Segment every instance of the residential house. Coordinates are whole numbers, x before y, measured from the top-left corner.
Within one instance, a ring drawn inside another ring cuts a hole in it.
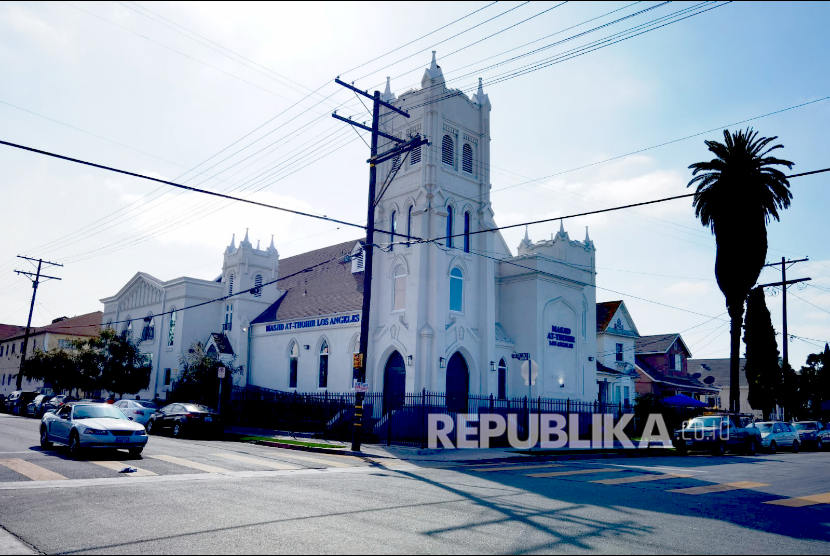
[[[596,360],[598,392],[598,402],[603,403],[616,403],[625,406],[632,406],[635,395],[635,381],[638,375],[635,369],[635,344],[639,334],[623,300],[596,303],[597,356]]]
[[[642,336],[636,339],[636,352],[635,363],[638,376],[636,380],[637,395],[654,394],[661,398],[682,394],[704,402],[710,405],[716,405],[719,388],[699,381],[700,375],[689,374],[688,363],[691,353],[679,333]]]
[[[688,359],[688,372],[694,376],[699,374],[705,384],[718,388],[719,392],[715,406],[721,409],[729,409],[730,389],[730,358],[717,358],[715,359]],[[739,358],[739,388],[740,412],[754,414],[759,417],[763,417],[762,412],[751,407],[748,401],[749,387],[745,372],[746,358]]]

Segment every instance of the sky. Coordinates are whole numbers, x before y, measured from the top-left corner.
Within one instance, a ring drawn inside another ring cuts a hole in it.
[[[369,91],[383,86],[388,75],[395,94],[417,86],[434,49],[449,86],[469,91],[481,76],[491,103],[491,198],[497,224],[508,225],[687,193],[691,162],[711,159],[703,140],[722,140],[722,130],[753,126],[763,136],[778,136],[780,157],[795,162],[794,173],[830,167],[826,130],[830,128],[829,3],[700,2],[230,3],[28,3],[2,2],[0,10],[0,139],[170,180],[355,222],[364,222],[368,149],[355,131],[329,117],[332,112],[370,119],[354,95],[333,83],[336,75]],[[30,281],[12,271],[33,269],[16,254],[62,262],[48,272],[63,279],[44,282],[39,289],[32,324],[102,309],[100,299],[114,294],[139,270],[165,280],[184,275],[212,279],[220,274],[224,247],[248,229],[252,241],[267,246],[273,233],[281,258],[361,236],[360,230],[180,191],[154,183],[0,146],[0,190],[5,231],[0,240],[0,323],[25,324],[31,296]],[[597,250],[597,301],[624,299],[641,335],[680,332],[695,358],[728,357],[729,327],[723,298],[714,279],[715,238],[697,221],[689,198],[634,209],[564,220],[571,238],[584,239],[587,227]],[[810,257],[788,269],[787,278],[813,278],[788,290],[789,361],[797,368],[830,338],[830,247],[827,240],[828,173],[792,179],[793,205],[768,226],[768,261]],[[767,288],[767,301],[777,332],[782,328],[781,291]],[[554,222],[529,226],[531,240],[547,239],[560,225]],[[519,228],[502,232],[514,252],[525,231]],[[767,267],[758,282],[780,281],[780,271]]]

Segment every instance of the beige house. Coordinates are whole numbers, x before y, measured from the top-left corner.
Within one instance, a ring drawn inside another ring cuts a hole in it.
[[[728,410],[730,395],[730,358],[719,358],[717,359],[691,359],[687,360],[689,375],[701,375],[697,378],[708,385],[717,387],[719,391],[717,408]],[[748,394],[749,388],[745,373],[746,358],[739,358],[739,388],[740,412],[754,414],[759,417],[763,417],[761,410],[753,410],[748,401]]]
[[[27,358],[38,350],[45,351],[69,348],[72,340],[99,335],[101,327],[102,311],[97,311],[73,317],[62,317],[55,319],[48,325],[40,327],[33,327],[30,331],[27,349]],[[0,325],[0,394],[7,396],[16,389],[17,375],[19,371],[25,333],[25,326]],[[22,388],[26,390],[36,390],[49,389],[42,382],[23,379]]]

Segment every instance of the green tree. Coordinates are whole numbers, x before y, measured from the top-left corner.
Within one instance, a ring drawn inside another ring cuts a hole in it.
[[[25,360],[21,374],[26,378],[43,381],[44,385],[50,387],[57,393],[77,387],[80,376],[77,363],[73,354],[63,350],[55,350],[47,352],[36,350],[34,354]]]
[[[87,391],[98,390],[106,390],[120,395],[137,393],[149,385],[151,367],[145,355],[140,352],[136,344],[128,337],[118,335],[112,329],[106,328],[97,336],[83,340],[77,343],[76,359],[79,370],[79,387]]]
[[[808,355],[805,366],[800,370],[799,391],[799,400],[805,415],[815,418],[821,417],[828,412],[824,407],[830,400],[830,347],[827,343],[822,352]]]
[[[793,167],[793,162],[768,156],[772,151],[784,147],[779,144],[768,147],[777,137],[765,138],[750,128],[745,131],[730,132],[724,129],[724,142],[704,141],[708,148],[716,157],[708,161],[694,163],[688,167],[693,170],[688,186],[696,185],[693,203],[696,215],[704,226],[710,228],[716,239],[715,277],[724,296],[731,323],[730,338],[730,410],[739,410],[739,355],[744,302],[757,280],[765,261],[767,250],[766,226],[771,216],[779,221],[779,210],[789,207],[792,196],[785,174],[773,166]]]
[[[761,410],[765,418],[773,412],[782,384],[782,375],[779,363],[777,343],[769,311],[766,305],[763,288],[755,287],[749,294],[747,301],[744,341],[746,345],[746,359],[745,372],[749,388],[748,401],[752,408]]]
[[[217,407],[219,386],[218,369],[223,366],[226,370],[226,376],[223,383],[223,402],[229,397],[231,388],[233,383],[232,376],[241,372],[241,368],[223,362],[215,355],[206,351],[203,344],[197,342],[190,347],[187,354],[182,356],[180,362],[180,373],[173,390],[173,397],[179,400],[200,403],[213,407]]]
[[[784,408],[785,413],[784,418],[789,419],[804,418],[804,405],[801,398],[801,376],[797,373],[788,365],[783,365],[781,370],[782,372],[782,385],[778,397],[778,404]]]

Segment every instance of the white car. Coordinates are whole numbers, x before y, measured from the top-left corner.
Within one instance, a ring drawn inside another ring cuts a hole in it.
[[[122,411],[126,417],[145,426],[153,414],[158,411],[158,407],[154,402],[147,400],[123,400],[116,401],[114,405]]]
[[[93,448],[128,449],[131,456],[136,457],[140,455],[148,440],[144,426],[128,419],[121,410],[110,404],[76,402],[63,405],[56,413],[46,413],[42,418],[40,430],[40,443],[42,448],[47,449],[54,442],[67,445],[71,456],[76,459],[84,449]]]
[[[794,452],[798,452],[800,445],[800,438],[798,432],[788,423],[777,421],[770,421],[766,422],[755,422],[753,426],[760,430],[762,447],[772,453],[774,453],[780,448],[786,448],[790,449]]]

